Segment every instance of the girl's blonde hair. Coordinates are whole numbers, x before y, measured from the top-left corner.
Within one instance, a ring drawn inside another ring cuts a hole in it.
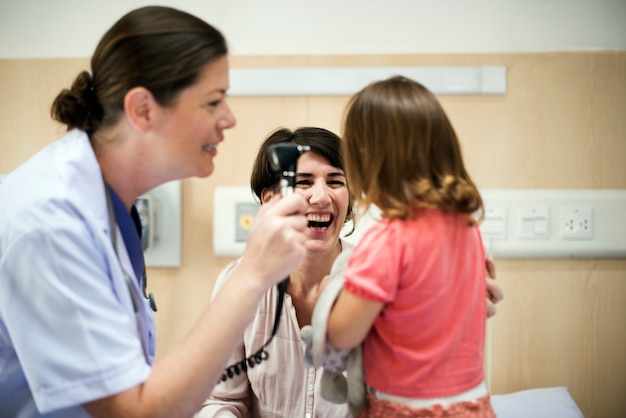
[[[354,197],[365,209],[373,204],[380,208],[384,217],[403,219],[415,217],[420,208],[438,208],[451,212],[465,214],[470,225],[474,223],[473,214],[478,211],[482,218],[483,203],[480,195],[464,166],[458,138],[445,112],[432,92],[416,81],[400,76],[390,78],[370,84],[351,98],[344,116],[342,150],[344,154],[347,178]]]

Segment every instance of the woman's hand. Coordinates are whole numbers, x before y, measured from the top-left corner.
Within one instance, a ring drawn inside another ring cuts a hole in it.
[[[493,259],[487,256],[486,261],[486,269],[488,277],[486,278],[487,284],[487,314],[488,318],[496,314],[497,309],[496,304],[501,301],[504,297],[503,291],[495,279],[496,279],[495,265]]]

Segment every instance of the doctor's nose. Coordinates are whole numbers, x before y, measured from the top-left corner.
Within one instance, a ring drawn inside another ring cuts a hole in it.
[[[236,125],[236,119],[228,104],[224,99],[224,112],[222,116],[218,122],[218,127],[220,130],[224,130],[232,128]]]

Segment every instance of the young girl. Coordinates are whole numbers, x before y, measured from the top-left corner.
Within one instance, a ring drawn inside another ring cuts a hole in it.
[[[484,344],[487,313],[484,299],[486,291],[485,251],[474,214],[482,212],[483,204],[479,192],[465,169],[457,136],[443,109],[433,94],[418,82],[399,76],[368,85],[351,99],[344,119],[343,146],[347,177],[353,194],[364,209],[374,204],[381,209],[382,221],[369,228],[353,251],[344,275],[345,284],[329,317],[328,338],[337,349],[348,349],[363,343],[363,363],[369,406],[358,417],[495,417],[484,380]]]

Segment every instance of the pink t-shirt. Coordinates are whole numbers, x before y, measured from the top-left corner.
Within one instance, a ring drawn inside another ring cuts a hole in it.
[[[364,358],[365,380],[374,389],[392,395],[409,398],[429,398],[450,396],[472,389],[484,380],[484,347],[486,320],[486,283],[485,254],[478,226],[469,227],[463,217],[438,210],[424,210],[416,220],[383,221],[369,228],[353,251],[345,276],[344,289],[365,299],[386,303],[364,342]]]

